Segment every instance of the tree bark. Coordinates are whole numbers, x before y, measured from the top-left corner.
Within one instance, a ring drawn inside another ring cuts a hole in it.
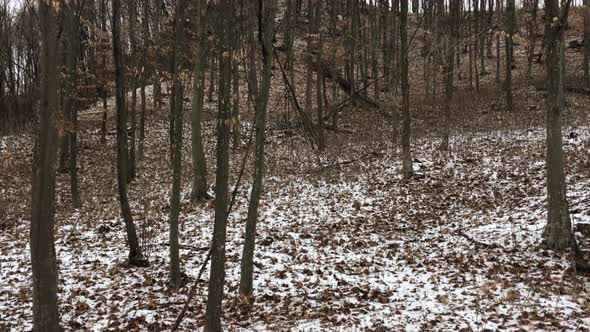
[[[274,36],[273,26],[275,6],[273,2],[266,2],[262,5],[263,0],[258,0],[260,4],[259,7],[263,12],[258,13],[260,26],[259,29],[259,39],[261,46],[263,63],[260,93],[256,98],[255,116],[256,126],[255,161],[252,188],[250,198],[246,223],[245,241],[241,264],[240,285],[239,289],[240,295],[247,299],[252,297],[253,291],[254,250],[255,250],[256,227],[258,216],[258,211],[259,203],[263,186],[265,137],[267,109],[271,80],[273,47],[272,40]]]
[[[316,130],[318,137],[318,149],[321,151],[325,150],[325,139],[324,135],[323,114],[323,103],[322,99],[323,97],[322,93],[324,89],[323,87],[324,79],[321,68],[322,64],[323,48],[323,34],[320,27],[320,22],[322,18],[322,0],[316,0],[316,11],[315,18],[316,25],[314,29],[316,34],[320,35],[319,36],[317,55],[319,70],[317,70],[316,82],[317,88],[316,94],[317,100],[317,130]]]
[[[229,148],[231,117],[231,76],[233,56],[233,45],[234,9],[233,4],[228,1],[222,1],[215,5],[217,13],[215,31],[220,41],[219,60],[220,71],[218,101],[219,109],[217,125],[217,161],[215,199],[215,216],[212,245],[211,263],[204,331],[209,332],[222,331],[221,321],[223,290],[225,275],[225,250],[228,197]]]
[[[445,96],[443,134],[440,150],[447,151],[449,147],[449,141],[451,121],[451,110],[453,95],[454,62],[457,39],[457,23],[460,5],[459,0],[451,0],[449,8],[448,35],[446,54],[447,57],[444,70],[445,88]]]
[[[106,144],[107,124],[107,115],[108,107],[107,103],[108,93],[108,88],[107,81],[105,73],[105,69],[107,65],[107,52],[103,52],[102,61],[102,69],[101,90],[103,106],[102,118],[101,123],[101,138],[100,140],[102,144]],[[108,34],[107,33],[107,15],[106,0],[100,0],[101,16],[101,29],[104,35]],[[102,37],[99,41],[103,42]]]
[[[54,239],[55,207],[55,190],[57,143],[57,134],[55,123],[59,107],[57,89],[59,82],[57,59],[57,37],[56,14],[53,1],[38,0],[40,27],[41,51],[40,62],[41,74],[40,95],[40,119],[38,137],[34,153],[34,167],[32,179],[32,205],[30,240],[32,274],[33,331],[60,331],[57,299],[58,285],[58,268],[55,250]]]
[[[309,21],[307,34],[306,39],[307,44],[306,47],[306,78],[305,109],[305,113],[310,117],[312,116],[313,96],[313,70],[312,72],[313,58],[312,51],[313,19],[312,0],[308,0],[308,21]]]
[[[232,76],[232,94],[233,98],[232,103],[232,119],[234,119],[234,123],[232,125],[232,147],[235,151],[240,145],[241,139],[241,133],[240,126],[241,128],[240,117],[240,78],[239,67],[237,61],[233,61]],[[236,35],[236,45],[239,43]]]
[[[120,11],[120,0],[113,0],[112,32],[113,54],[115,69],[116,103],[117,109],[117,175],[119,198],[121,208],[122,216],[124,220],[129,248],[129,264],[137,266],[146,266],[147,262],[142,255],[128,199],[127,192],[128,170],[127,165],[128,161],[127,136],[127,114],[125,92],[125,72],[121,50],[120,23],[121,16]]]
[[[159,67],[161,60],[160,52],[156,47],[156,56],[153,73],[153,95],[154,107],[159,115],[162,111],[162,91],[159,72]],[[155,45],[159,45],[161,42],[160,29],[160,25],[162,9],[162,5],[161,0],[155,0],[154,15],[154,35]]]
[[[497,83],[499,84],[501,80],[500,75],[500,35],[498,32],[496,35],[496,74],[495,78]],[[496,5],[497,23],[498,27],[501,23],[501,17],[502,13],[501,7],[502,9],[502,0],[496,0]]]
[[[402,110],[402,134],[401,138],[402,152],[402,177],[406,179],[413,177],[413,170],[411,152],[411,121],[409,99],[409,92],[410,88],[409,81],[409,61],[408,38],[408,28],[407,24],[408,16],[408,6],[407,1],[401,1],[400,29],[401,69]]]
[[[150,49],[151,41],[149,34],[150,6],[149,8],[150,1],[143,1],[142,4],[143,13],[142,22],[142,30],[141,34],[143,43],[143,50],[141,60],[141,79],[140,88],[141,108],[139,130],[139,146],[137,160],[141,167],[144,154],[145,127],[146,123],[146,85],[148,81],[150,70],[148,70],[148,62],[147,55]]]
[[[507,29],[505,39],[506,72],[506,76],[504,86],[506,98],[506,107],[508,112],[512,112],[513,108],[512,80],[513,49],[513,39],[515,31],[516,16],[515,0],[507,0],[506,9],[506,25]]]
[[[590,0],[584,0],[584,54],[583,65],[584,77],[587,87],[590,88]]]
[[[128,170],[128,181],[135,179],[136,171],[136,149],[137,115],[137,38],[136,34],[137,4],[135,0],[131,0],[128,2],[129,10],[129,34],[131,53],[131,68],[132,72],[131,79],[131,130],[129,138],[130,142]]]
[[[547,114],[546,121],[547,139],[546,143],[547,201],[548,212],[547,217],[547,224],[543,234],[545,243],[548,248],[556,250],[563,250],[574,245],[569,212],[567,201],[561,127],[561,119],[564,106],[563,77],[563,64],[562,51],[564,40],[564,32],[567,21],[568,10],[571,0],[567,1],[564,9],[560,10],[558,0],[545,0],[546,24],[546,67],[548,96],[547,101]]]
[[[179,243],[179,224],[181,179],[182,175],[182,141],[183,123],[182,118],[184,98],[183,97],[183,88],[180,76],[180,72],[182,59],[182,51],[184,44],[184,22],[185,0],[178,0],[176,4],[175,25],[175,38],[172,57],[173,81],[173,89],[174,97],[171,106],[172,119],[174,123],[171,140],[172,165],[173,171],[173,180],[170,207],[170,216],[169,220],[170,226],[170,286],[178,290],[182,284],[182,278],[180,268]]]
[[[527,2],[530,8],[529,9],[530,14],[529,15],[528,29],[529,33],[529,42],[527,58],[527,79],[532,80],[532,66],[533,62],[537,36],[537,13],[539,4],[539,0],[528,0]]]
[[[194,16],[194,24],[197,30],[198,43],[193,72],[193,82],[191,120],[191,140],[193,176],[191,199],[197,201],[207,198],[207,175],[205,155],[203,150],[202,133],[202,115],[204,98],[205,80],[205,70],[207,50],[206,19],[206,2],[203,0],[197,0],[197,15]]]
[[[77,77],[77,65],[79,50],[79,40],[80,36],[79,27],[79,18],[70,4],[70,6],[64,8],[66,39],[65,37],[66,50],[65,55],[67,79],[65,82],[65,91],[64,95],[65,101],[65,112],[71,125],[67,134],[70,138],[67,140],[69,147],[69,165],[70,191],[73,207],[77,209],[81,206],[78,182],[77,169],[77,138],[78,124]]]

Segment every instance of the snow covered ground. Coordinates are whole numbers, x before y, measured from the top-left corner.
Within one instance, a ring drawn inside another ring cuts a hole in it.
[[[294,330],[299,331],[409,331],[442,330],[449,331],[590,330],[590,303],[588,277],[573,273],[569,256],[555,254],[540,247],[542,229],[545,223],[544,132],[540,129],[519,132],[509,131],[459,135],[452,140],[450,153],[441,153],[432,139],[425,138],[414,141],[414,166],[418,176],[406,182],[399,177],[400,164],[389,146],[374,145],[318,158],[302,147],[303,138],[274,131],[270,133],[268,177],[261,207],[255,266],[255,304],[249,309],[238,300],[239,265],[247,206],[249,173],[239,188],[235,208],[229,218],[228,231],[224,323],[228,331]],[[171,327],[186,298],[189,286],[176,293],[168,288],[167,205],[170,187],[170,172],[166,160],[166,128],[162,121],[150,124],[143,170],[131,190],[135,218],[151,266],[147,268],[127,267],[124,229],[117,206],[112,136],[104,147],[95,134],[83,137],[80,166],[84,207],[73,213],[68,206],[67,175],[59,175],[57,247],[60,269],[60,313],[64,329],[94,331],[163,330]],[[30,151],[31,140],[24,137],[2,138],[3,167],[17,174],[2,175],[4,199],[11,204],[0,230],[0,330],[31,330],[31,276],[28,244],[27,175],[30,156],[24,162],[20,151]],[[187,200],[191,188],[186,180],[181,219],[182,262],[191,286],[205,257],[211,239],[213,212],[211,201],[196,206]],[[570,208],[575,222],[590,219],[589,131],[573,127],[565,131]],[[203,323],[208,269],[180,329],[193,330]],[[243,150],[232,156],[234,172],[239,166]],[[214,140],[208,136],[205,146],[212,152]],[[191,157],[186,150],[186,171]]]

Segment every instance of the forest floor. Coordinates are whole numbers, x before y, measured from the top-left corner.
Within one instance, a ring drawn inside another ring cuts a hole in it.
[[[415,138],[412,143],[416,176],[409,180],[401,180],[399,156],[391,141],[391,125],[376,111],[345,106],[338,131],[328,131],[328,151],[318,155],[301,131],[284,120],[295,115],[278,111],[285,108],[284,91],[275,90],[270,107],[265,188],[261,203],[255,263],[255,303],[248,309],[238,300],[239,267],[251,177],[251,156],[241,183],[237,186],[235,206],[228,220],[226,278],[223,323],[227,331],[266,330],[450,331],[543,330],[590,331],[590,276],[574,272],[570,255],[544,250],[540,244],[546,219],[545,194],[543,92],[525,84],[515,89],[516,111],[510,115],[502,110],[502,93],[497,89],[480,94],[460,92],[452,114],[455,122],[449,152],[438,151],[441,111],[424,103],[412,103]],[[189,284],[177,292],[168,287],[168,223],[171,171],[167,158],[168,136],[167,115],[150,113],[146,134],[145,156],[136,179],[130,186],[130,198],[142,245],[151,265],[146,268],[128,267],[125,234],[116,192],[114,122],[110,122],[107,144],[100,144],[96,110],[89,110],[82,118],[79,169],[83,208],[74,211],[70,203],[67,174],[58,175],[56,247],[59,264],[59,291],[61,323],[66,330],[104,331],[163,330],[171,328],[204,261],[211,239],[214,209],[212,201],[196,204],[190,203],[190,135],[185,132],[181,225],[182,265]],[[32,135],[0,137],[0,331],[30,330],[32,318],[29,231]],[[569,206],[574,224],[590,223],[590,133],[587,94],[568,94],[564,139]],[[205,271],[180,330],[193,330],[203,324],[209,270]],[[213,184],[215,158],[214,103],[208,103],[204,128],[209,180]],[[243,160],[251,127],[245,116],[243,140],[231,155],[231,181],[233,190]],[[282,86],[277,72],[274,86]]]
[[[590,329],[590,302],[588,277],[574,273],[569,256],[541,249],[541,235],[545,220],[544,130],[540,128],[465,132],[453,136],[450,152],[438,152],[437,139],[424,135],[413,142],[415,177],[407,182],[399,177],[400,166],[396,153],[387,139],[388,129],[343,126],[348,129],[330,135],[330,150],[319,157],[300,134],[292,130],[270,129],[268,140],[268,170],[261,207],[255,273],[255,304],[247,311],[238,301],[239,268],[250,179],[249,170],[238,188],[235,207],[228,224],[226,296],[223,322],[228,330],[380,330],[557,330],[586,331]],[[127,267],[125,235],[116,197],[114,135],[109,135],[107,145],[100,144],[98,132],[92,125],[81,134],[80,176],[84,207],[72,213],[65,173],[58,176],[57,252],[60,268],[60,315],[67,330],[162,330],[170,327],[187,297],[188,286],[177,292],[168,288],[167,212],[171,177],[167,156],[167,130],[165,117],[154,116],[148,124],[145,157],[137,180],[131,185],[131,201],[145,253],[149,256],[150,268]],[[31,329],[30,260],[28,245],[28,215],[32,141],[30,136],[3,137],[1,171],[4,217],[0,226],[0,330],[27,330]],[[185,176],[181,222],[182,264],[191,285],[204,259],[212,235],[213,203],[191,204],[189,198],[190,157],[188,140],[184,152]],[[568,179],[568,195],[574,223],[590,222],[590,129],[572,126],[564,131]],[[208,269],[180,329],[191,330],[202,324]],[[232,154],[233,184],[245,150],[245,143]],[[205,125],[208,155],[214,156],[213,119]],[[211,170],[215,160],[207,161]]]

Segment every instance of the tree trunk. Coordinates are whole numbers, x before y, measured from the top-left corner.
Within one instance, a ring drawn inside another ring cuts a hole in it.
[[[496,75],[495,79],[498,84],[501,82],[500,73],[500,33],[496,34]],[[501,8],[502,0],[496,0],[497,25],[501,25]]]
[[[162,100],[161,85],[159,73],[159,67],[161,60],[160,51],[156,49],[156,56],[153,73],[153,96],[154,108],[156,109],[156,113],[160,114],[162,111]],[[160,45],[161,41],[160,32],[160,23],[161,19],[162,5],[161,0],[155,0],[154,17],[154,35],[155,45]]]
[[[173,102],[170,104],[172,117],[174,123],[171,140],[172,165],[173,171],[173,180],[170,207],[170,216],[169,220],[170,224],[170,286],[178,290],[182,284],[182,280],[180,268],[179,243],[179,227],[178,222],[180,210],[180,197],[182,170],[182,140],[183,124],[182,117],[184,100],[183,95],[183,88],[180,76],[180,71],[182,59],[182,51],[184,44],[184,22],[185,0],[178,0],[176,4],[175,25],[175,38],[172,57],[173,81],[173,91],[174,95]]]
[[[584,77],[587,87],[590,88],[590,0],[584,0],[584,54],[583,65]]]
[[[324,79],[322,73],[321,67],[323,52],[323,34],[320,28],[320,21],[322,18],[322,0],[316,0],[316,20],[315,33],[319,35],[319,38],[317,54],[318,63],[317,78],[317,90],[316,94],[317,98],[317,125],[318,145],[318,149],[322,152],[325,148],[325,139],[324,135],[323,114],[323,105],[322,96]]]
[[[210,70],[209,80],[208,99],[209,102],[213,102],[213,97],[215,90],[215,84],[214,84],[217,80],[216,74],[218,70],[216,60],[215,62],[215,57],[211,57],[209,68]]]
[[[232,140],[233,144],[232,146],[235,151],[240,145],[241,138],[240,121],[240,91],[239,87],[240,83],[240,76],[238,62],[234,60],[233,64],[232,75],[232,94],[233,98],[232,103],[232,119],[235,121],[232,125]],[[237,39],[234,43],[238,44]],[[235,38],[238,39],[237,35]]]
[[[506,24],[507,30],[505,38],[506,64],[506,77],[505,82],[506,106],[508,112],[512,112],[513,108],[512,83],[512,75],[513,53],[513,39],[515,31],[515,25],[516,21],[515,14],[515,0],[507,0],[506,9]]]
[[[474,72],[475,82],[476,91],[480,92],[480,74],[477,62],[478,57],[480,58],[482,71],[484,71],[483,64],[483,59],[484,57],[483,52],[481,53],[478,52],[478,42],[479,38],[475,38],[471,46],[473,49],[475,59],[473,64],[474,68]],[[483,30],[483,26],[479,25],[480,21],[480,16],[483,16],[479,10],[478,4],[478,0],[474,0],[474,4],[475,16],[474,20],[475,22],[475,35],[483,36],[482,32]],[[457,58],[461,58],[458,55]]]
[[[65,101],[65,112],[71,125],[67,134],[70,138],[67,140],[69,147],[69,166],[70,190],[73,207],[77,209],[81,206],[78,184],[77,167],[77,133],[78,129],[77,94],[77,65],[79,50],[79,17],[74,13],[73,8],[70,6],[65,8],[66,36],[65,40],[66,48],[65,56],[67,77],[65,84],[65,91],[64,95]]]
[[[308,18],[309,22],[307,34],[306,38],[307,42],[306,51],[306,60],[307,64],[306,69],[306,82],[305,105],[305,112],[310,118],[312,114],[313,86],[313,75],[312,66],[313,62],[312,47],[313,21],[312,0],[308,0]]]
[[[216,176],[215,217],[212,243],[211,248],[211,263],[204,332],[210,332],[222,331],[221,321],[223,290],[225,275],[225,251],[228,198],[229,149],[231,117],[231,77],[233,54],[233,45],[234,9],[233,4],[227,1],[222,1],[215,6],[217,10],[215,31],[220,41],[219,60],[219,69],[220,67],[218,101],[219,109],[217,125],[217,165]]]
[[[40,96],[40,118],[38,138],[34,153],[34,168],[32,178],[32,205],[30,240],[32,274],[33,331],[60,331],[57,299],[58,285],[58,268],[54,244],[55,192],[57,141],[57,134],[54,122],[59,108],[57,89],[59,82],[57,59],[57,33],[56,14],[53,1],[38,0],[40,27],[41,50],[40,63],[41,73]]]
[[[454,60],[457,40],[457,23],[460,6],[459,0],[451,0],[449,8],[448,39],[446,53],[447,58],[446,60],[444,76],[445,82],[445,105],[443,131],[443,135],[440,149],[444,151],[448,150],[449,146],[449,141],[451,121],[451,106],[453,95]]]
[[[129,248],[129,264],[137,266],[146,266],[147,262],[142,255],[127,195],[127,181],[128,175],[127,160],[128,156],[127,141],[127,114],[125,92],[125,72],[121,50],[120,23],[120,0],[113,0],[112,33],[113,53],[115,68],[116,101],[117,111],[117,174],[119,197],[122,212],[122,216],[124,220]]]
[[[547,181],[547,204],[548,210],[546,227],[543,235],[546,246],[551,249],[562,250],[570,247],[574,244],[571,227],[571,223],[567,201],[561,127],[561,118],[564,107],[563,84],[563,64],[562,51],[564,40],[564,32],[567,21],[567,13],[571,0],[567,2],[565,9],[560,10],[558,0],[545,0],[546,24],[546,66],[548,95],[547,100],[547,139],[546,146],[547,152],[546,159]],[[553,18],[559,18],[556,22]]]
[[[486,14],[485,12],[486,8],[486,0],[481,0],[479,9],[480,11],[480,16],[479,20],[480,22],[479,39],[478,37],[479,42],[480,70],[477,76],[486,74],[485,61],[485,32],[488,27],[485,26],[485,22]],[[488,1],[494,1],[490,0]]]
[[[197,13],[194,17],[195,20],[194,25],[197,30],[196,33],[199,38],[193,71],[193,82],[191,120],[191,139],[193,178],[191,197],[192,201],[198,201],[208,197],[207,190],[207,175],[205,155],[203,150],[202,133],[202,115],[204,98],[205,80],[205,69],[207,52],[206,17],[206,3],[202,0],[197,0]]]
[[[131,53],[131,64],[130,66],[132,71],[131,80],[131,130],[129,139],[130,141],[128,172],[128,176],[127,180],[130,181],[135,178],[136,170],[136,144],[137,110],[137,39],[135,25],[136,25],[137,11],[137,4],[135,0],[131,0],[128,2],[129,8],[129,34]]]
[[[261,46],[263,63],[260,93],[256,98],[255,117],[256,124],[255,161],[252,187],[247,216],[244,249],[242,256],[241,264],[240,285],[239,289],[240,295],[248,299],[252,297],[253,293],[253,282],[254,256],[257,220],[259,203],[263,187],[265,135],[267,109],[271,80],[273,47],[272,40],[274,36],[273,26],[275,6],[273,2],[266,2],[262,9],[264,13],[258,13],[262,25],[259,38]]]
[[[409,100],[409,92],[410,88],[409,81],[409,59],[407,22],[408,18],[408,6],[407,1],[401,1],[400,29],[401,67],[402,112],[402,134],[401,138],[402,152],[402,177],[406,179],[413,177],[413,170],[411,152],[411,122]]]
[[[105,69],[107,65],[107,52],[103,52],[102,59],[102,67],[101,88],[103,107],[101,125],[101,138],[100,140],[102,144],[106,144],[107,124],[107,115],[108,107],[107,103],[108,93],[108,88],[107,81],[105,73]],[[107,15],[106,0],[101,0],[100,4],[101,14],[101,29],[104,35],[108,34],[107,33]],[[103,43],[103,37],[99,40]]]
[[[530,15],[528,24],[529,36],[529,45],[527,51],[528,51],[527,58],[527,79],[532,80],[532,67],[537,36],[537,15],[539,0],[528,0],[529,8]]]
[[[145,128],[146,120],[146,86],[150,71],[148,70],[147,55],[151,46],[149,32],[149,27],[150,9],[149,5],[150,1],[143,1],[142,4],[143,13],[142,22],[142,32],[143,50],[141,60],[141,80],[140,87],[141,107],[139,131],[139,146],[137,160],[141,168],[141,163],[143,159],[144,153]]]

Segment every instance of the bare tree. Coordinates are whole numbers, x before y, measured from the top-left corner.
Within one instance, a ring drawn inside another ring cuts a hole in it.
[[[325,137],[324,133],[323,110],[323,102],[324,78],[322,73],[323,49],[323,34],[321,30],[322,7],[322,0],[316,0],[315,5],[315,12],[316,10],[315,18],[314,31],[319,37],[317,52],[317,65],[318,67],[316,81],[317,115],[317,127],[316,131],[318,138],[318,149],[321,151],[325,149]]]
[[[173,179],[170,208],[170,216],[169,220],[170,226],[170,285],[177,289],[181,287],[182,283],[182,279],[180,269],[179,244],[179,229],[178,222],[180,210],[180,197],[182,170],[182,140],[183,124],[182,117],[184,100],[183,99],[183,88],[180,76],[182,57],[182,50],[184,43],[184,22],[185,0],[178,0],[176,4],[175,23],[175,39],[173,47],[172,59],[173,81],[173,97],[170,105],[173,123],[171,131],[172,136],[170,140],[171,144]]]
[[[146,122],[146,85],[148,81],[150,70],[148,70],[148,53],[152,45],[150,36],[149,35],[150,5],[150,1],[142,1],[142,9],[143,13],[141,35],[142,42],[141,71],[140,73],[141,77],[140,89],[141,107],[139,130],[139,144],[137,160],[140,165],[144,155],[145,128]]]
[[[205,70],[207,50],[207,16],[206,14],[207,8],[205,0],[196,0],[197,13],[194,17],[194,23],[198,40],[197,52],[193,69],[193,82],[192,101],[191,124],[192,160],[193,176],[191,198],[194,202],[208,197],[207,190],[207,175],[205,155],[203,150],[202,133],[202,115],[204,98],[205,82]]]
[[[103,52],[102,57],[102,73],[100,89],[102,99],[103,103],[103,107],[101,123],[101,143],[106,143],[107,125],[107,118],[108,106],[107,102],[108,96],[108,83],[105,76],[106,72],[107,60],[107,52]],[[100,0],[100,9],[101,31],[101,35],[100,42],[104,44],[106,38],[107,32],[107,0]]]
[[[546,58],[547,88],[548,93],[547,100],[547,121],[546,125],[547,135],[546,149],[547,195],[548,218],[544,234],[544,239],[548,248],[558,250],[566,249],[574,245],[574,239],[572,233],[570,215],[567,201],[561,128],[562,124],[562,113],[564,108],[563,63],[564,33],[569,11],[571,0],[567,1],[560,10],[559,0],[545,0],[546,26]]]
[[[217,163],[215,197],[215,217],[212,243],[211,248],[211,263],[204,332],[222,331],[221,320],[223,292],[223,288],[225,277],[225,249],[227,220],[228,198],[229,150],[231,115],[231,76],[234,47],[233,43],[234,25],[234,9],[233,2],[227,1],[221,1],[214,5],[216,22],[215,27],[215,32],[220,44],[218,52],[219,66],[218,103],[217,138]]]
[[[507,29],[505,37],[506,75],[504,86],[506,97],[506,107],[508,112],[512,112],[513,108],[512,79],[513,53],[513,40],[515,33],[516,17],[516,13],[515,0],[507,0],[506,7],[506,27]]]
[[[112,30],[113,55],[115,66],[115,74],[117,117],[117,175],[118,187],[122,216],[124,220],[129,248],[129,264],[139,266],[146,266],[147,262],[144,258],[140,248],[135,226],[132,216],[127,193],[128,169],[127,127],[127,114],[125,92],[125,72],[121,50],[120,23],[121,16],[120,11],[121,9],[120,0],[113,0]]]
[[[407,1],[401,1],[400,29],[401,71],[402,108],[402,134],[401,138],[402,152],[402,171],[404,179],[410,178],[413,174],[410,142],[411,140],[411,123],[409,99],[409,92],[410,88],[409,81],[409,70],[408,33],[408,27],[407,23],[408,17],[408,5]]]
[[[78,133],[78,98],[77,83],[78,77],[77,70],[78,58],[80,51],[80,37],[79,18],[78,14],[74,12],[74,3],[70,3],[69,6],[64,6],[65,36],[64,40],[65,46],[65,56],[66,78],[64,85],[65,113],[70,124],[67,134],[69,138],[67,142],[69,146],[69,164],[70,190],[73,207],[78,208],[81,206],[78,182],[77,169],[77,147],[78,143],[77,139]]]
[[[585,81],[588,87],[590,87],[590,0],[584,0],[584,56],[583,65],[584,75]]]
[[[56,257],[54,241],[55,206],[55,190],[57,143],[56,118],[59,107],[57,88],[59,84],[57,57],[57,34],[55,1],[38,0],[41,47],[41,71],[39,125],[38,137],[36,141],[32,186],[32,207],[30,241],[32,272],[33,325],[34,331],[60,331],[59,322],[57,297],[58,287],[58,267]]]
[[[447,25],[446,54],[446,58],[444,71],[445,87],[445,96],[443,134],[440,150],[448,150],[449,145],[449,141],[451,121],[451,105],[453,97],[453,85],[455,54],[456,50],[458,27],[459,11],[461,6],[459,0],[450,0],[448,19]]]
[[[265,5],[258,5],[264,12],[258,14],[260,23],[258,36],[261,46],[263,63],[262,72],[262,79],[259,93],[256,97],[255,111],[256,133],[255,163],[252,187],[247,216],[244,250],[242,256],[241,264],[240,285],[239,289],[240,295],[248,299],[253,295],[253,284],[254,254],[259,202],[263,186],[264,166],[264,155],[267,107],[268,103],[271,79],[273,46],[272,42],[274,34],[273,28],[275,7],[274,3],[270,1],[257,0]]]
[[[527,59],[527,77],[529,80],[532,79],[532,67],[537,37],[537,13],[539,5],[539,0],[528,0],[524,2],[528,8],[528,12],[529,12],[527,28],[528,30],[529,41]]]

